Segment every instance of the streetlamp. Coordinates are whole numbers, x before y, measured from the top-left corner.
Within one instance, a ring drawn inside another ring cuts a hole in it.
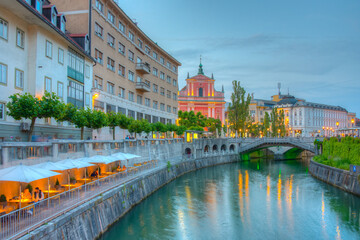
[[[337,135],[339,135],[339,132],[338,134],[339,130],[338,131],[339,127],[339,122],[337,120],[336,124],[337,128]]]
[[[280,137],[280,131],[282,130],[278,129],[279,139]]]

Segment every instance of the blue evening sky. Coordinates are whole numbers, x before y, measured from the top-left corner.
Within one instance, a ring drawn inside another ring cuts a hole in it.
[[[226,100],[229,100],[232,90],[232,80],[239,80],[248,93],[255,93],[255,98],[269,99],[277,93],[277,83],[281,81],[283,94],[289,90],[292,95],[314,102],[341,106],[352,112],[356,112],[359,118],[360,111],[360,0],[304,0],[300,1],[280,0],[158,0],[118,0],[120,6],[132,19],[136,19],[140,28],[151,38],[183,64],[179,70],[179,89],[184,86],[188,71],[191,76],[196,75],[199,63],[199,56],[202,55],[205,74],[209,76],[214,73],[217,91],[224,85]]]

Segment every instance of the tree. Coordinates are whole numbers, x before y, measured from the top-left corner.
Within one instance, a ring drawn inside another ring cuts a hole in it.
[[[221,121],[219,119],[209,118],[207,118],[206,121],[206,127],[207,127],[209,132],[212,132],[215,136],[216,134],[217,131],[220,136],[221,132],[222,125]],[[218,137],[217,135],[216,137]]]
[[[86,127],[93,129],[98,129],[107,126],[108,122],[108,119],[106,114],[100,110],[92,110],[88,108],[84,112],[85,117],[87,118],[87,122]]]
[[[21,94],[18,93],[10,96],[11,101],[7,105],[8,115],[12,117],[16,120],[26,119],[30,119],[31,121],[30,129],[28,133],[28,141],[31,141],[36,119],[39,118],[55,118],[55,120],[59,120],[63,117],[65,106],[65,104],[57,97],[55,93],[51,93],[45,92],[41,99],[37,99],[29,93]]]
[[[251,99],[250,94],[248,94],[245,98],[246,93],[245,89],[241,87],[240,82],[235,80],[232,82],[233,86],[233,92],[231,96],[231,102],[229,108],[229,119],[230,127],[234,132],[239,133],[240,129],[243,134],[245,131],[245,127],[247,119],[248,121],[249,115],[249,106]]]
[[[168,123],[166,126],[167,128],[167,132],[170,132],[172,135],[173,138],[173,133],[177,131],[178,126],[175,124]]]
[[[186,130],[186,127],[184,126],[178,126],[177,131],[176,129],[176,134],[179,136],[183,135]]]
[[[140,134],[143,132],[143,125],[144,127],[142,120],[135,120],[131,122],[128,128],[128,130],[131,134],[134,133],[135,133],[135,139],[137,133]]]
[[[119,124],[120,118],[120,114],[114,113],[116,112],[111,111],[111,112],[106,113],[108,121],[108,125],[111,129],[112,127],[113,136],[113,140],[115,140],[115,126],[116,128]]]
[[[270,117],[268,113],[269,112],[265,112],[264,118],[263,121],[263,134],[264,136],[268,136],[268,134],[270,131]]]

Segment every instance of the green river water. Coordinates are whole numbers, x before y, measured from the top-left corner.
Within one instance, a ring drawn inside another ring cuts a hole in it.
[[[270,239],[360,239],[360,198],[333,187],[313,178],[307,171],[308,160],[292,160],[284,161],[262,160],[252,160],[252,161],[222,165],[206,168],[186,174],[171,182],[157,191],[135,207],[107,231],[101,239],[105,240],[126,239]]]

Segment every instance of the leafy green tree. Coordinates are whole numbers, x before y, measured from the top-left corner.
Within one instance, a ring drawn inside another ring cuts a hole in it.
[[[207,119],[206,120],[206,126],[208,129],[208,131],[213,133],[215,137],[216,131],[219,135],[221,134],[222,124],[220,120],[219,119],[209,118]]]
[[[87,127],[94,130],[107,126],[108,126],[108,119],[106,114],[100,110],[92,110],[88,108],[84,112],[84,114],[87,119],[87,123],[86,127]]]
[[[7,105],[8,112],[7,114],[12,117],[16,120],[26,119],[30,119],[31,121],[30,129],[28,133],[28,141],[31,141],[34,128],[35,124],[37,118],[54,118],[55,120],[59,120],[63,117],[65,106],[65,104],[57,97],[55,93],[51,93],[45,92],[41,99],[38,99],[28,93],[22,94],[18,93],[10,96],[11,101]]]
[[[149,133],[153,131],[152,126],[146,119],[142,119],[141,122],[142,120],[142,124],[143,132],[145,132],[148,137]]]
[[[229,108],[229,121],[231,130],[239,134],[240,129],[243,135],[245,132],[245,127],[249,117],[249,106],[251,99],[250,95],[249,93],[246,97],[246,92],[244,88],[242,88],[239,81],[234,80],[232,83],[233,85],[233,92],[231,96],[231,102]]]
[[[270,115],[267,113],[269,112],[265,112],[264,118],[263,121],[263,134],[264,136],[268,136],[268,135],[270,131]]]
[[[84,140],[84,130],[87,125],[88,127],[88,119],[86,114],[86,110],[83,108],[78,110],[72,115],[71,114],[71,118],[69,122],[70,122],[76,126],[76,127],[81,129],[81,140]],[[69,113],[70,112],[74,109],[70,107],[69,109]],[[73,106],[72,103],[71,105]]]
[[[130,133],[131,134],[135,133],[135,139],[137,136],[136,134],[141,134],[144,130],[144,122],[141,120],[135,120],[131,122],[128,128],[128,130]]]
[[[186,127],[184,126],[178,126],[177,131],[176,129],[176,134],[179,136],[183,135],[186,130]]]
[[[121,115],[116,113],[112,111],[106,114],[107,116],[108,122],[108,126],[112,129],[113,135],[113,140],[115,140],[115,127],[117,127],[118,126],[120,121],[120,117]]]
[[[172,137],[173,137],[173,133],[177,131],[178,126],[175,124],[168,123],[166,126],[167,128],[167,132],[170,132]]]

